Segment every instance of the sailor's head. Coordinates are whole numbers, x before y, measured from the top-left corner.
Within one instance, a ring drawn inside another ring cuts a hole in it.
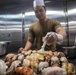
[[[33,2],[33,6],[35,14],[38,19],[42,19],[40,18],[45,17],[46,13],[45,15],[46,11],[45,4],[44,5],[44,0],[34,0]]]

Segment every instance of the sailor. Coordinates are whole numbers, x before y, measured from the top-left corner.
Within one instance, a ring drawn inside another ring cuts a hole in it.
[[[28,36],[28,38],[24,48],[20,48],[19,51],[20,52],[24,50],[28,50],[31,49],[32,45],[33,47],[34,39],[36,44],[34,45],[36,45],[35,49],[38,50],[40,49],[44,41],[43,42],[43,37],[46,37],[45,41],[46,39],[46,43],[45,50],[49,50],[54,51],[56,50],[56,45],[57,43],[60,44],[62,43],[66,36],[66,32],[62,26],[61,25],[59,21],[53,20],[51,18],[47,18],[46,15],[46,10],[44,2],[44,0],[35,0],[33,1],[33,5],[35,16],[36,16],[38,20],[30,26]]]

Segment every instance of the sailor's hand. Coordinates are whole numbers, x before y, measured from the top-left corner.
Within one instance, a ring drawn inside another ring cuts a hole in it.
[[[22,46],[20,49],[19,47],[18,53],[21,53],[23,50]]]
[[[48,32],[45,37],[44,40],[46,40],[47,45],[50,45],[54,43],[59,43],[60,45],[63,41],[63,36],[60,34],[53,32]]]

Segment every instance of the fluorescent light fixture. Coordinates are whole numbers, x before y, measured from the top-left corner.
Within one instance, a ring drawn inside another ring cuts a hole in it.
[[[20,31],[23,29],[16,28],[12,28],[10,29],[6,29],[12,31],[14,30],[17,31],[21,30]]]
[[[19,31],[20,30],[21,31],[23,29],[14,28],[10,28],[12,29],[8,29],[7,30],[8,30],[13,31],[14,30],[15,31]],[[3,29],[0,29],[0,31],[6,31],[6,30],[7,29]]]
[[[26,11],[25,16],[31,16],[36,14],[33,12],[27,12]]]
[[[69,21],[68,23],[69,26],[75,26],[76,25],[76,21]],[[66,22],[61,22],[59,23],[63,26],[66,26],[67,24]]]
[[[12,19],[17,18],[21,18],[22,16],[22,14],[18,14],[12,15],[13,14],[10,14],[6,15],[0,15],[0,18],[8,18]]]
[[[61,15],[65,13],[62,11],[53,11],[47,10],[46,15],[51,15],[55,14],[56,15]],[[26,11],[25,16],[32,16],[36,14],[33,12],[27,12]]]
[[[61,15],[65,13],[62,11],[50,11],[50,10],[46,12],[47,15],[51,15],[55,14],[56,15]]]
[[[22,13],[22,17],[24,18],[25,17],[25,13]]]
[[[68,15],[76,14],[75,10],[76,12],[76,8],[75,8],[73,9],[68,10]]]
[[[22,28],[22,25],[16,25],[18,26],[14,25],[10,26],[10,25],[6,27],[11,28]]]
[[[21,18],[27,16],[32,16],[36,14],[33,12],[25,12],[23,15],[22,13],[13,15],[12,14],[4,15],[0,15],[0,18],[11,18],[9,19]],[[61,15],[65,13],[62,11],[54,11],[50,10],[52,11],[48,10],[47,9],[46,15],[51,15],[55,14],[56,15]]]
[[[59,23],[63,26],[66,26],[68,24],[65,22],[61,22]]]
[[[25,28],[25,30],[29,30],[29,28]]]
[[[22,22],[10,21],[0,21],[0,24],[8,24],[12,25],[13,24],[17,25],[18,24],[22,24]]]
[[[27,24],[23,27],[30,27],[31,24]]]
[[[76,25],[76,21],[69,21],[69,23],[68,21],[69,25]]]

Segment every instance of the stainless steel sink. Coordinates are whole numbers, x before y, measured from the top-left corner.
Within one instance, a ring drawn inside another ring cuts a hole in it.
[[[0,56],[5,54],[6,53],[6,49],[8,45],[8,43],[11,41],[0,41]]]

